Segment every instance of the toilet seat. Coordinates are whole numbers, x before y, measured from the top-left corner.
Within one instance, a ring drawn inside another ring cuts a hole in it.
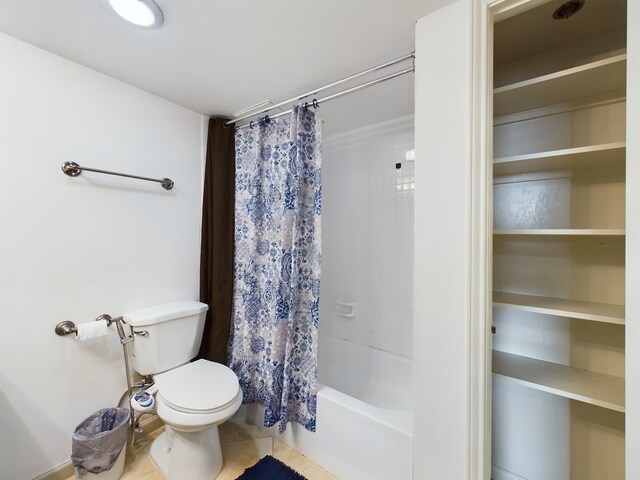
[[[221,364],[201,359],[155,376],[154,380],[158,389],[158,394],[167,406],[179,412],[190,414],[204,415],[213,414],[224,410],[236,403],[240,388],[238,380],[234,372],[227,367]]]

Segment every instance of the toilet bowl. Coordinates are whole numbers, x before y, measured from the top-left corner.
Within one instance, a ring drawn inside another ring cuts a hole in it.
[[[133,362],[135,370],[142,375],[152,375],[154,380],[155,400],[158,415],[165,424],[165,432],[153,442],[150,452],[150,457],[164,478],[168,480],[213,480],[221,470],[223,462],[217,426],[229,419],[239,408],[242,402],[242,394],[236,374],[226,366],[203,359],[188,363],[197,355],[202,337],[207,305],[194,301],[188,301],[150,307],[130,312],[122,317],[130,327],[134,336],[133,349]]]
[[[216,477],[222,468],[223,462],[217,426],[229,419],[239,408],[242,402],[242,395],[236,375],[226,366],[205,360],[199,360],[153,377],[158,390],[156,396],[157,413],[166,426],[165,431],[152,445],[150,455],[152,460],[165,479],[172,480],[184,479],[197,480],[210,480]]]

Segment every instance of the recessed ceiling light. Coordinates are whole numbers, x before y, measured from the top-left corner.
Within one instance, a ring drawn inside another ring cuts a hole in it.
[[[152,0],[108,0],[109,5],[121,17],[131,23],[138,26],[148,28],[156,28],[161,26],[164,20],[162,12],[156,3]]]

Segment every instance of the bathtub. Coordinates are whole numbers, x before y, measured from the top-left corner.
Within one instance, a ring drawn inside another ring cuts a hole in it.
[[[318,389],[316,433],[309,432],[297,424],[289,424],[284,434],[279,435],[275,426],[270,430],[276,438],[294,448],[341,479],[350,480],[403,480],[412,478],[412,360],[393,354],[324,335],[319,335],[318,352],[320,383]],[[262,426],[264,407],[252,405],[246,409],[246,419],[251,423]]]

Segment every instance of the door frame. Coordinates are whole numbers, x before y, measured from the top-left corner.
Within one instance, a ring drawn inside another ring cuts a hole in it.
[[[473,0],[472,64],[472,105],[471,212],[470,299],[471,313],[470,318],[469,391],[470,395],[469,410],[469,477],[489,480],[492,475],[491,448],[492,402],[492,342],[491,335],[492,317],[493,191],[493,35],[493,24],[552,0]]]
[[[471,219],[470,285],[469,402],[469,478],[490,480],[491,476],[491,388],[492,256],[492,77],[493,25],[496,20],[504,19],[552,0],[471,0],[473,5],[472,60],[472,132]],[[627,0],[627,94],[626,185],[625,318],[625,404],[625,477],[629,480],[640,480],[640,456],[636,455],[640,448],[640,297],[637,293],[640,289],[640,134],[640,8],[640,2]]]

